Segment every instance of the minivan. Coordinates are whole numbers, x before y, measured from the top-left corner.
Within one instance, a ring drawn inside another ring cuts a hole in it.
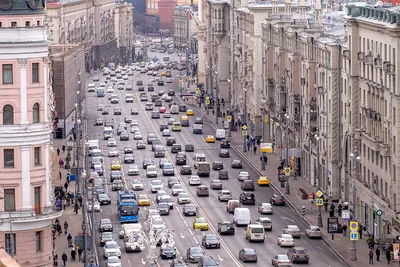
[[[226,138],[226,133],[224,129],[217,129],[216,132],[216,140],[221,140]]]
[[[240,200],[229,200],[226,206],[226,211],[228,211],[228,213],[234,213],[234,210],[239,207],[241,207],[241,205],[239,201]]]
[[[104,140],[108,140],[108,139],[113,137],[113,129],[110,127],[104,127],[104,131],[103,132],[104,136]]]
[[[254,242],[252,241],[264,243],[265,237],[265,231],[263,226],[259,224],[250,224],[247,226],[246,239],[250,241],[248,242]]]
[[[238,207],[234,209],[234,215],[233,222],[238,226],[246,226],[250,224],[251,224],[251,216],[250,211],[248,208],[244,208]]]

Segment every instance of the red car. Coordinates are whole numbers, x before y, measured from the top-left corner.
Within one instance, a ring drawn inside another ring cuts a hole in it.
[[[159,113],[165,113],[166,112],[166,108],[164,107],[160,107],[159,109]]]
[[[232,160],[231,165],[232,168],[238,168],[238,169],[242,168],[242,164],[241,160]]]

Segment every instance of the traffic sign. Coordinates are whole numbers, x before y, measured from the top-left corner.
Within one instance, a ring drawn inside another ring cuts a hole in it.
[[[247,130],[247,126],[245,125],[243,125],[242,128],[243,130]]]
[[[358,232],[354,231],[353,230],[350,234],[350,239],[351,241],[355,241],[359,239],[359,235]]]
[[[288,176],[289,176],[291,172],[290,168],[286,167],[285,166],[284,171],[285,175]]]
[[[316,192],[317,197],[321,198],[323,196],[323,192],[319,190]]]
[[[247,130],[243,130],[242,132],[242,136],[247,136],[248,135],[248,131]]]
[[[232,121],[232,116],[226,116],[226,120],[230,122]]]
[[[353,231],[358,231],[358,226],[359,228],[358,223],[357,221],[351,221],[350,224],[350,230]]]
[[[309,198],[312,199],[314,198],[314,196],[311,192],[311,194],[309,194]]]
[[[383,215],[383,211],[381,210],[377,210],[376,213],[376,215],[380,217],[381,216]]]
[[[324,205],[324,201],[323,198],[317,198],[316,201],[316,206],[323,206]]]
[[[268,115],[264,115],[264,124],[268,124],[269,120],[269,116]]]

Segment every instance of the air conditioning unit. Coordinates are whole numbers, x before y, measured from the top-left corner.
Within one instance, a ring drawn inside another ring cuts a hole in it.
[[[383,71],[386,72],[390,72],[390,62],[388,61],[384,61],[382,67]]]
[[[359,61],[360,61],[364,62],[365,60],[365,53],[363,52],[359,52],[357,56],[358,60]]]
[[[321,86],[319,86],[318,89],[318,94],[322,95],[324,92],[324,88]]]
[[[343,57],[347,59],[350,59],[350,50],[344,50],[343,53]]]

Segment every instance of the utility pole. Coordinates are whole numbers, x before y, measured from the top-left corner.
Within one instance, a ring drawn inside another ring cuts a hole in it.
[[[286,159],[285,164],[288,169],[289,167],[289,148],[288,150],[289,142],[289,122],[290,116],[287,114],[284,115],[284,116],[286,120],[286,137],[285,135],[286,143]],[[288,176],[286,177],[285,190],[285,194],[290,194],[290,189],[289,180],[290,176]],[[282,134],[281,135],[282,137]]]
[[[246,125],[247,125],[247,88],[244,87],[243,89],[244,93],[244,101],[243,120],[243,124]],[[247,153],[247,146],[246,141],[247,133],[245,136],[243,133],[243,152]],[[246,130],[247,132],[247,127]]]
[[[361,159],[358,152],[357,147],[355,147],[353,153],[349,155],[351,156],[349,157],[353,157],[353,176],[352,195],[352,221],[356,220],[356,196],[357,190],[356,185],[357,165],[357,160]],[[357,261],[357,258],[356,241],[354,240],[351,241],[351,246],[350,250],[351,252],[350,261]]]
[[[214,103],[215,115],[216,115],[215,118],[215,123],[218,124],[219,107],[221,103],[219,103],[219,82],[218,71],[215,71],[216,79],[216,95]]]
[[[318,190],[321,190],[321,186],[320,167],[320,138],[317,133],[315,136],[315,140],[317,141],[317,172],[318,186]],[[317,225],[317,226],[322,228],[323,227],[322,214],[322,207],[320,206],[318,206]]]
[[[80,95],[81,89],[81,73],[79,70],[77,78],[76,103],[76,108],[75,113],[76,117],[75,121],[76,129],[76,140],[75,140],[77,148],[76,149],[76,165],[77,171],[76,175],[75,188],[75,203],[77,203],[79,194],[80,194],[80,164],[79,160],[80,156],[80,143],[81,135],[80,131],[81,117],[81,99]]]

